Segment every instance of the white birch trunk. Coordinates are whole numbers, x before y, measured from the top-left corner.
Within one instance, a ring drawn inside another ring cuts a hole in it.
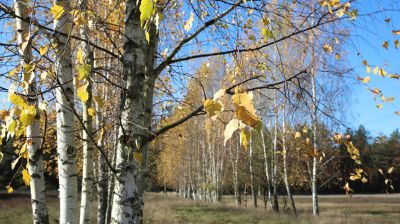
[[[274,127],[273,146],[272,166],[272,176],[273,194],[272,207],[274,211],[279,211],[278,195],[277,182],[277,156],[277,136],[278,132],[277,128],[278,124],[277,119],[278,121],[277,106],[277,102],[276,95],[275,93],[274,108],[275,112],[274,119]]]
[[[40,130],[40,111],[36,109],[36,116],[32,124],[26,128],[26,140],[30,142],[27,146],[28,156],[29,154],[28,172],[31,177],[30,182],[31,200],[33,220],[33,224],[45,224],[49,222],[48,217],[47,206],[45,192],[45,185],[41,146],[42,142],[42,138]],[[25,38],[29,36],[29,24],[20,19],[16,18],[17,38],[18,45],[21,46],[26,40]],[[27,101],[29,105],[34,105],[37,109],[38,103],[38,96],[36,93],[37,89],[36,80],[36,76],[28,87],[26,93],[28,96]],[[32,59],[32,48],[30,42],[24,49],[20,48],[19,52],[21,59],[21,66],[23,66],[30,63]],[[20,1],[16,0],[14,6],[16,15],[20,17],[25,17],[27,14],[27,0],[22,0]],[[24,75],[30,75],[29,73]]]
[[[293,212],[297,217],[297,211],[295,205],[295,203],[293,197],[291,193],[288,179],[287,162],[287,156],[286,137],[286,99],[284,99],[284,103],[282,113],[282,145],[283,153],[282,151],[283,159],[283,169],[284,181],[287,194],[288,197],[290,201],[290,205]]]
[[[92,205],[91,201],[93,188],[94,179],[93,158],[93,150],[94,146],[91,140],[91,136],[93,132],[92,122],[92,118],[89,114],[88,109],[92,107],[92,86],[91,75],[89,74],[85,81],[88,83],[87,90],[89,96],[87,102],[82,102],[82,118],[87,132],[84,130],[82,134],[83,140],[83,159],[82,182],[81,202],[80,207],[80,217],[79,222],[80,224],[91,223],[91,209]],[[81,41],[81,46],[83,53],[84,62],[90,65],[93,69],[93,55],[91,51],[90,47],[85,41]],[[89,30],[87,26],[83,25],[79,30],[81,38],[88,41],[89,39],[88,34]],[[79,3],[81,7],[81,11],[85,11],[87,7],[86,6],[86,0],[80,0]]]
[[[56,53],[57,57],[55,63],[55,68],[57,79],[61,85],[56,90],[57,131],[58,172],[59,176],[60,217],[60,224],[76,223],[77,221],[76,215],[77,185],[76,160],[76,148],[74,136],[74,116],[72,112],[74,105],[74,92],[72,68],[71,51],[67,36],[57,35],[58,45],[58,49],[56,49]],[[55,30],[65,33],[68,33],[68,29],[71,25],[71,18],[70,13],[65,13],[60,19],[54,19]],[[56,0],[55,4],[62,6],[66,12],[70,11],[69,1],[63,0]]]
[[[254,207],[257,207],[257,194],[255,189],[253,169],[252,161],[253,155],[253,150],[252,137],[252,133],[250,130],[249,152],[249,166],[250,172],[251,190],[252,194],[253,202]]]
[[[126,223],[143,223],[143,185],[144,179],[142,176],[143,164],[141,164],[133,158],[133,152],[139,152],[146,157],[146,146],[142,147],[144,137],[148,135],[147,127],[150,127],[149,121],[146,110],[151,107],[145,104],[148,102],[148,93],[146,85],[146,76],[151,75],[153,67],[148,65],[148,57],[153,54],[148,53],[151,49],[146,41],[145,34],[140,24],[139,17],[135,12],[137,8],[136,2],[126,1],[125,36],[124,44],[123,67],[124,81],[125,89],[122,93],[121,101],[121,126],[119,131],[116,164],[118,170],[113,199],[111,223],[125,224]],[[150,39],[155,38],[150,35]],[[150,90],[153,91],[153,86]]]
[[[313,69],[312,70],[311,74],[312,96],[313,107],[312,118],[313,140],[314,155],[318,151],[317,138],[317,110],[316,89],[316,84],[315,75]],[[318,159],[315,155],[313,158],[312,173],[311,181],[312,183],[312,199],[313,215],[318,217],[319,213],[318,196],[317,188],[318,190],[317,181],[317,165]]]
[[[261,136],[263,149],[264,159],[265,172],[266,176],[267,186],[267,200],[269,200],[269,203],[272,208],[271,193],[271,181],[269,167],[268,159],[267,155],[266,148],[265,140],[263,131],[261,128]]]

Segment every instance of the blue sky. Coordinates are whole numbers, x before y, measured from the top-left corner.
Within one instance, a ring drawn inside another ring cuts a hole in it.
[[[368,61],[372,68],[376,66],[383,67],[390,73],[400,73],[399,69],[400,61],[400,48],[395,50],[393,42],[396,39],[400,39],[400,35],[393,35],[391,31],[400,29],[400,13],[390,9],[400,9],[400,2],[392,0],[383,0],[379,1],[372,0],[368,1],[360,1],[360,5],[354,6],[359,9],[360,15],[380,10],[384,10],[385,12],[369,16],[360,16],[355,23],[349,41],[347,48],[349,52],[348,59],[351,67],[355,68],[355,73],[362,77],[369,75],[372,81],[367,85],[371,88],[377,88],[381,90],[386,97],[393,96],[396,100],[392,103],[388,103],[384,104],[382,109],[378,109],[371,93],[365,86],[352,81],[352,94],[353,98],[351,107],[352,111],[349,118],[352,128],[362,124],[374,135],[381,133],[388,134],[397,128],[400,128],[400,116],[394,114],[395,110],[400,110],[400,85],[399,80],[386,78],[382,78],[377,75],[366,73],[365,68],[361,63],[364,59]],[[389,41],[389,49],[387,50],[381,46],[385,41]],[[389,24],[384,20],[390,18]]]

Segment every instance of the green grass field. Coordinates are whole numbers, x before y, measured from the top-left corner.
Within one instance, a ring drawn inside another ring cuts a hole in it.
[[[349,197],[345,196],[321,196],[320,201],[321,215],[317,219],[311,216],[311,209],[310,198],[305,196],[300,196],[295,198],[297,204],[299,215],[298,219],[288,214],[275,214],[268,207],[266,211],[263,206],[259,208],[254,209],[249,201],[247,207],[239,207],[235,206],[231,197],[224,197],[222,203],[209,203],[179,198],[172,193],[166,196],[164,194],[146,193],[145,214],[145,223],[238,223],[272,223],[276,224],[281,223],[294,223],[298,224],[307,223],[347,223],[351,224],[366,223],[400,223],[400,195],[365,195]],[[25,197],[16,197],[8,199],[0,199],[0,223],[5,224],[26,224],[31,223],[30,198]],[[50,219],[51,223],[57,223],[57,213],[58,205],[57,198],[53,197],[49,197],[49,205]]]

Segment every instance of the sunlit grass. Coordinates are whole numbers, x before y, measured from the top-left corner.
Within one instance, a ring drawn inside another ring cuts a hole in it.
[[[232,197],[225,197],[221,203],[209,203],[201,201],[194,201],[177,197],[172,193],[167,196],[163,194],[150,193],[146,194],[145,213],[145,223],[230,223],[234,224],[245,223],[257,223],[280,224],[293,223],[297,224],[316,223],[324,224],[339,223],[399,223],[400,217],[400,195],[375,195],[349,198],[345,196],[324,196],[320,198],[321,215],[318,219],[311,216],[311,202],[309,197],[296,197],[296,199],[299,215],[297,219],[291,215],[283,213],[279,214],[273,213],[270,208],[264,209],[263,203],[260,199],[260,208],[253,208],[250,200],[247,204],[247,207],[236,207]],[[26,224],[31,223],[30,199],[26,197],[13,197],[15,198],[0,199],[0,223]],[[48,197],[49,205],[50,223],[57,223],[58,209],[58,201],[56,197]],[[95,217],[95,209],[93,211],[93,217]]]

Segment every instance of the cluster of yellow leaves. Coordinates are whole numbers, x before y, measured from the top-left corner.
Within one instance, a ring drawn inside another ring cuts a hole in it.
[[[394,172],[395,168],[394,166],[387,168],[387,171],[386,176],[383,170],[382,169],[378,169],[378,170],[385,179],[385,181],[384,182],[387,187],[386,193],[387,192],[388,194],[388,188],[391,188],[394,192],[394,190],[393,182],[388,176]]]
[[[361,163],[360,151],[353,144],[350,140],[351,136],[348,135],[344,136],[340,134],[334,134],[333,139],[336,143],[345,145],[348,152],[351,158],[356,164],[356,165],[360,165]],[[363,183],[367,183],[368,181],[367,176],[368,174],[361,168],[356,168],[355,167],[354,172],[350,173],[350,175],[349,179],[353,181],[359,180]],[[348,181],[345,185],[343,188],[346,192],[346,193],[350,193],[354,191],[350,188]]]
[[[242,91],[237,87],[232,97],[232,101],[235,108],[235,114],[236,118],[232,119],[226,126],[224,132],[224,146],[231,137],[236,130],[240,130],[240,141],[242,146],[246,149],[248,148],[250,132],[245,130],[246,126],[260,130],[262,126],[262,122],[261,121],[256,114],[256,110],[252,102],[253,98],[253,93],[251,92]],[[221,89],[214,94],[214,98],[205,100],[203,104],[204,109],[207,113],[211,119],[215,120],[219,114],[223,111],[224,106],[218,99],[225,95],[226,91],[225,89]]]

